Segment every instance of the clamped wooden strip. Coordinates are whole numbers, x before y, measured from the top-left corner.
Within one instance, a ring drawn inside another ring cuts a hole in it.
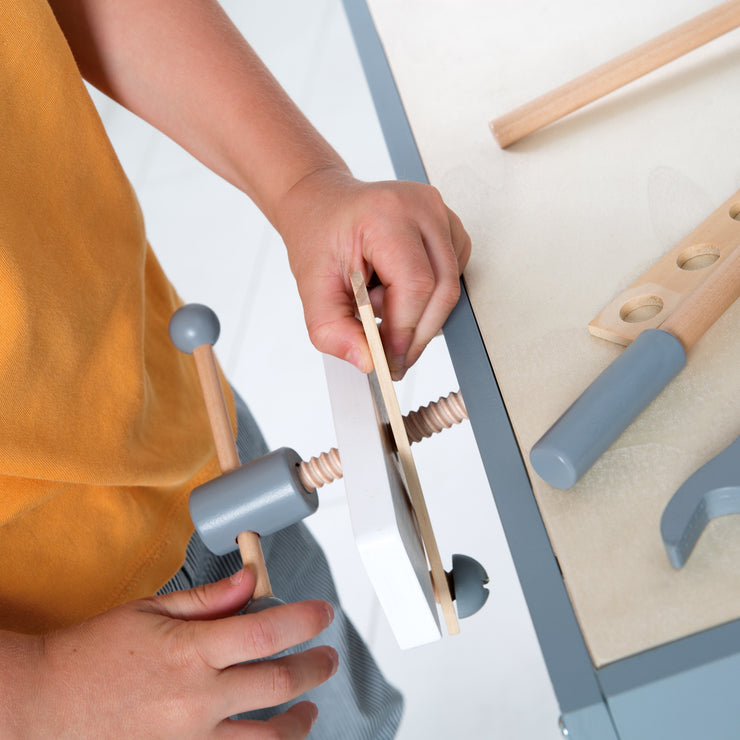
[[[740,191],[738,191],[600,312],[589,324],[589,331],[595,336],[626,346],[644,329],[660,327],[675,310],[715,272],[720,270],[740,243]]]
[[[405,478],[410,502],[413,509],[429,563],[433,587],[441,608],[449,634],[459,634],[459,626],[448,582],[434,534],[411,451],[403,419],[393,385],[387,361],[363,276],[358,272],[350,276],[360,316],[370,349],[383,403],[388,414],[392,433]]]

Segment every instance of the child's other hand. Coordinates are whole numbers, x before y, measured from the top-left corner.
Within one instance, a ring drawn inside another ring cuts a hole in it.
[[[321,601],[300,602],[272,608],[259,613],[232,616],[247,603],[255,582],[251,574],[244,571],[229,579],[195,589],[133,602],[113,609],[76,626],[45,636],[38,670],[37,700],[23,730],[23,738],[102,738],[106,737],[195,739],[216,738],[305,738],[317,717],[315,705],[305,701],[266,722],[229,720],[230,715],[287,702],[330,678],[337,668],[337,653],[330,647],[318,647],[295,654],[252,663],[241,663],[267,657],[313,638],[329,625],[334,615],[329,605]]]
[[[363,183],[352,178],[345,169],[319,169],[297,183],[282,200],[277,226],[288,248],[290,262],[303,303],[306,322],[312,342],[319,350],[346,359],[367,373],[372,366],[361,324],[357,322],[350,273],[360,270],[368,281],[374,273],[380,284],[369,291],[376,314],[382,318],[381,333],[394,379],[400,379],[440,329],[459,297],[459,277],[470,256],[471,241],[459,218],[445,205],[436,189],[419,183],[405,182]]]

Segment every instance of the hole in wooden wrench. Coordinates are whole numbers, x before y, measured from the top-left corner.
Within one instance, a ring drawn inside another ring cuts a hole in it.
[[[729,214],[732,219],[740,221],[740,203],[735,203],[730,208]]]
[[[687,270],[699,270],[708,267],[716,262],[720,255],[720,251],[716,246],[709,244],[699,244],[688,247],[680,253],[677,259],[677,264],[680,269]]]
[[[619,314],[622,321],[629,323],[638,323],[647,321],[653,318],[663,309],[664,305],[663,301],[659,296],[651,294],[644,294],[646,295],[637,296],[627,301],[621,308]]]

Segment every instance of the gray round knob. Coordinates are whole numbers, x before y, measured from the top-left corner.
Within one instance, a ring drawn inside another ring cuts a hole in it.
[[[266,596],[250,601],[250,602],[245,611],[252,614],[257,613],[276,606],[284,605],[285,602],[274,596]]]
[[[485,603],[489,595],[489,590],[485,587],[489,582],[489,578],[483,566],[475,558],[455,553],[452,557],[452,570],[450,574],[452,584],[453,597],[456,603],[458,617],[462,619],[470,616],[480,610]]]
[[[220,333],[220,323],[214,311],[205,305],[193,303],[184,305],[174,313],[170,320],[169,327],[169,334],[173,343],[180,351],[190,354],[198,347],[205,344],[215,345]]]

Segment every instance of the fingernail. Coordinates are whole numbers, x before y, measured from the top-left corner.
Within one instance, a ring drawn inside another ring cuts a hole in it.
[[[318,708],[315,704],[311,703],[309,708],[312,722],[312,726],[315,724],[318,718],[318,714],[319,714]]]
[[[406,371],[405,364],[405,355],[400,355],[393,357],[390,361],[390,366],[392,378],[395,381],[400,381],[404,376]]]
[[[331,669],[331,676],[335,675],[338,670],[339,664],[339,658],[338,653],[334,649],[330,649]]]
[[[324,602],[324,608],[326,615],[326,622],[327,626],[333,622],[334,618],[334,611],[332,607],[328,602]]]
[[[244,575],[244,568],[240,568],[239,570],[234,573],[230,576],[230,583],[235,586],[240,584],[242,582]]]

